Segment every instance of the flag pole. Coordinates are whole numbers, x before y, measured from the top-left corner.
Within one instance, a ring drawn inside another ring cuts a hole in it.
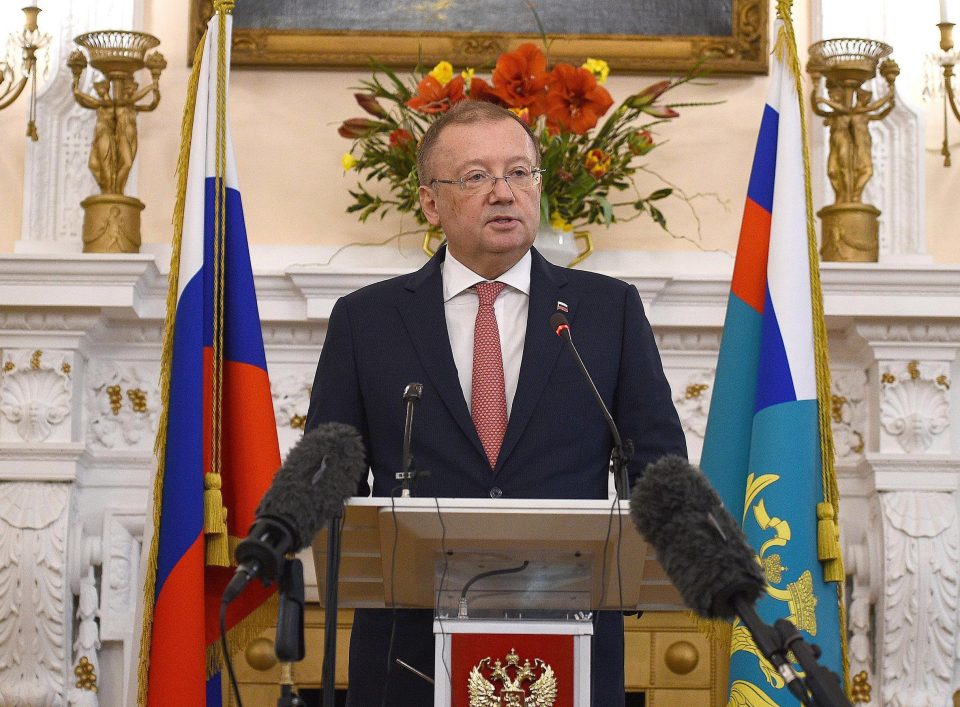
[[[818,407],[818,420],[822,474],[822,502],[817,504],[817,537],[818,557],[822,564],[824,581],[836,583],[840,630],[843,682],[845,690],[849,695],[849,661],[844,594],[845,574],[839,540],[839,494],[835,468],[835,454],[830,413],[831,389],[831,377],[829,365],[829,345],[826,327],[813,207],[808,129],[796,36],[792,22],[792,0],[777,0],[777,14],[783,23],[775,44],[775,52],[782,58],[781,52],[787,51],[786,63],[795,82],[801,128],[806,224],[811,294],[814,352]]]

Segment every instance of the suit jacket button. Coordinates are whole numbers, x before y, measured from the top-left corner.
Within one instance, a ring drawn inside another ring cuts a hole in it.
[[[503,493],[502,489],[498,487],[494,487],[490,490],[489,494],[491,498],[498,498],[502,497]]]

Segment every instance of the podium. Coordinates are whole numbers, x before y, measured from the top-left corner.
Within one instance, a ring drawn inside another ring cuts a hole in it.
[[[338,583],[339,605],[344,608],[416,608],[433,610],[435,641],[435,706],[468,707],[471,692],[522,688],[550,691],[550,679],[555,683],[556,704],[589,705],[591,612],[598,610],[679,610],[681,599],[632,523],[627,502],[608,500],[375,498],[354,498],[347,502],[342,525],[340,570]],[[326,596],[327,531],[314,540],[313,548],[320,600]]]

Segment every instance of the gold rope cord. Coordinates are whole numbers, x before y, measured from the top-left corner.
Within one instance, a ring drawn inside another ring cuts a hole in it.
[[[795,82],[801,124],[801,128],[808,249],[814,335],[814,345],[822,471],[823,502],[818,505],[818,554],[822,563],[825,581],[836,583],[837,589],[841,644],[843,679],[848,695],[851,688],[848,678],[849,665],[844,594],[845,575],[839,544],[839,495],[834,464],[835,459],[830,412],[830,378],[828,340],[825,323],[812,200],[811,173],[807,127],[800,67],[795,34],[791,18],[792,0],[778,0],[777,12],[783,23],[775,48],[778,58],[783,59],[783,51],[787,52],[787,63]]]
[[[211,467],[204,476],[204,511],[205,557],[206,565],[227,567],[231,565],[227,535],[226,512],[222,498],[222,417],[224,352],[223,347],[225,269],[226,202],[226,85],[228,68],[226,64],[226,13],[232,10],[232,3],[217,2],[216,17],[218,21],[215,156],[215,176],[213,260],[212,382],[211,399]]]
[[[143,593],[143,621],[137,674],[138,678],[137,704],[141,707],[146,705],[159,541],[167,432],[169,417],[169,398],[179,277],[179,268],[188,172],[196,98],[206,36],[205,32],[195,51],[192,71],[188,81],[187,92],[181,127],[181,140],[176,171],[176,200],[172,220],[173,229],[171,258],[162,345],[159,386],[161,399],[161,409],[154,449],[157,460],[157,467],[152,494],[152,513],[153,533],[148,554]]]
[[[219,25],[217,49],[218,62],[215,160],[214,241],[214,310],[212,418],[213,424],[212,437],[211,472],[205,475],[205,499],[206,564],[229,567],[237,539],[229,537],[220,489],[222,478],[222,425],[224,306],[226,268],[225,261],[227,204],[226,206],[227,138],[226,101],[228,74],[226,16],[234,10],[233,0],[218,0],[215,4]],[[275,594],[228,630],[227,640],[228,648],[232,655],[240,651],[276,619],[277,601]],[[220,672],[224,663],[221,644],[217,641],[206,648],[206,665],[208,678]]]

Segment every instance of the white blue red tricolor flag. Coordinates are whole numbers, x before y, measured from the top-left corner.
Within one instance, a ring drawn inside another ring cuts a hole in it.
[[[276,427],[241,202],[225,107],[229,64],[231,17],[218,7],[197,54],[184,116],[178,196],[161,378],[164,406],[157,442],[158,468],[153,497],[154,528],[144,593],[144,621],[138,679],[138,704],[145,707],[221,705],[219,609],[221,593],[232,575],[233,549],[252,524],[256,507],[280,463]],[[252,582],[227,614],[228,642],[233,650],[265,626],[273,593]]]
[[[786,617],[823,650],[821,663],[842,676],[844,665],[842,594],[843,574],[836,523],[837,496],[829,418],[829,378],[817,258],[809,202],[809,177],[805,175],[805,127],[800,114],[799,68],[792,28],[779,19],[776,55],[750,177],[704,445],[701,466],[743,528],[765,572],[768,588],[756,609],[767,623]],[[730,675],[730,705],[797,705],[777,672],[760,656],[743,624],[735,622],[732,633]]]

